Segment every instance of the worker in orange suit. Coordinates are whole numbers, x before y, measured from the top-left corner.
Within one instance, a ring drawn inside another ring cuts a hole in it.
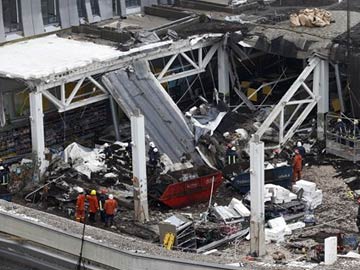
[[[302,158],[300,154],[298,149],[295,149],[295,157],[294,155],[292,166],[293,164],[293,183],[301,179],[302,163]]]
[[[112,194],[110,194],[105,202],[104,207],[105,213],[106,215],[105,226],[108,227],[110,222],[110,226],[113,226],[113,220],[117,210],[118,204],[116,200],[114,198]]]
[[[84,190],[81,188],[79,188],[78,191],[79,194],[77,198],[76,205],[76,221],[83,223],[84,223],[85,219],[85,202],[86,196],[85,198]]]
[[[89,221],[95,223],[96,221],[95,219],[97,211],[99,210],[99,206],[98,199],[96,194],[96,190],[92,190],[89,196],[88,194],[86,197],[87,201],[88,199],[89,205]]]

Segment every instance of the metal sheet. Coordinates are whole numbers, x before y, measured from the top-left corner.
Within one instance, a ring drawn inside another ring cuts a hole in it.
[[[0,42],[4,42],[5,40],[5,31],[3,21],[3,16],[2,1],[0,1]]]
[[[195,151],[194,136],[187,125],[182,113],[151,72],[146,61],[138,61],[134,63],[134,71],[119,70],[106,74],[102,80],[110,93],[129,118],[135,111],[138,108],[145,117],[145,122],[146,132],[158,147],[161,152],[166,153],[173,162],[177,162],[184,153],[190,153],[194,161],[199,164],[202,163],[201,159]]]
[[[99,6],[101,18],[103,20],[109,19],[113,17],[112,2],[112,0],[101,0],[103,1],[99,1]]]

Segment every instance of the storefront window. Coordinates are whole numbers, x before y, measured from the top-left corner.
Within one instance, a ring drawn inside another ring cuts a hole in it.
[[[17,32],[22,30],[21,19],[20,5],[20,1],[18,0],[2,0],[3,14],[3,19],[4,23],[5,33]]]
[[[42,13],[44,25],[47,25],[59,23],[59,7],[58,0],[41,0],[41,3]]]

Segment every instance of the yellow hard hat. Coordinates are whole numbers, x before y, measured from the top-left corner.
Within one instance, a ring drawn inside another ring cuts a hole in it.
[[[96,190],[91,190],[91,194],[90,192],[91,195],[96,195]]]

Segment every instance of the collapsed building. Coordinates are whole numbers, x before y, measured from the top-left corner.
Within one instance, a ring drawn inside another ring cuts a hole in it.
[[[286,224],[283,220],[270,221],[280,217],[287,221],[307,220],[307,225],[314,223],[314,215],[306,209],[320,205],[323,193],[307,181],[298,184],[304,195],[292,193],[277,186],[264,185],[263,181],[289,188],[292,174],[290,163],[294,142],[300,140],[306,143],[314,159],[323,159],[323,150],[353,162],[358,162],[358,138],[350,133],[338,134],[334,125],[340,115],[350,131],[358,112],[357,95],[357,26],[360,20],[356,5],[349,14],[338,1],[321,1],[314,3],[287,1],[256,1],[222,2],[181,0],[174,3],[134,3],[119,1],[53,1],[46,1],[48,13],[41,11],[40,1],[34,1],[30,7],[23,1],[16,1],[15,7],[3,0],[3,7],[19,11],[15,29],[10,27],[8,17],[4,16],[0,36],[5,43],[0,47],[1,121],[1,155],[3,166],[9,167],[10,174],[4,173],[4,185],[9,185],[15,201],[37,208],[40,202],[49,204],[44,210],[62,216],[73,217],[78,185],[88,190],[107,187],[123,205],[132,205],[135,199],[135,212],[124,213],[117,231],[161,242],[166,248],[201,253],[218,253],[212,249],[234,241],[235,250],[249,231],[249,224],[261,226],[250,234],[252,255],[263,255],[263,240],[281,242],[289,231],[304,227],[303,223]],[[289,16],[309,5],[328,9],[331,13],[330,25],[293,27],[289,21]],[[198,218],[185,217],[176,210],[164,216],[158,209],[161,220],[149,218],[147,200],[153,206],[180,208],[210,202]],[[147,166],[145,156],[148,142],[154,142],[162,155],[161,164],[154,169]],[[235,190],[221,205],[212,206],[216,191],[227,185]],[[95,262],[116,268],[119,263],[100,257]],[[250,194],[241,202],[234,198],[251,190]],[[229,158],[226,152],[228,144],[236,153]],[[104,143],[110,144],[111,158],[106,153]],[[18,206],[14,214],[23,215],[25,210]],[[174,242],[164,240],[172,234],[176,235]],[[1,229],[11,234],[18,234],[14,229]],[[146,224],[134,224],[133,215],[139,220]],[[34,12],[31,22],[27,16],[30,9]],[[139,11],[142,5],[143,15],[129,15]],[[264,216],[270,227],[264,230]],[[91,237],[101,240],[96,232]],[[46,195],[43,187],[51,187]],[[160,225],[155,231],[152,222]],[[322,256],[323,250],[318,250],[317,256]],[[94,260],[88,253],[84,258]],[[70,254],[77,256],[76,248]],[[7,204],[0,209],[10,209]],[[217,261],[215,256],[207,261]],[[23,39],[34,34],[41,35]]]

